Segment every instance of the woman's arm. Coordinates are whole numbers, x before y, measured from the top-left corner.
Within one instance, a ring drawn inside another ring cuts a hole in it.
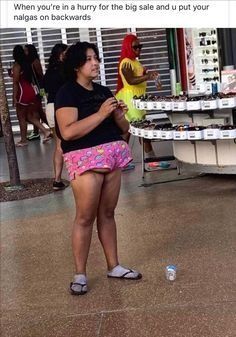
[[[80,138],[88,134],[100,124],[104,121],[103,120],[110,116],[112,112],[116,109],[117,105],[117,100],[113,97],[106,100],[101,106],[99,110],[95,113],[88,117],[78,121],[78,109],[73,107],[65,107],[61,108],[56,111],[56,116],[61,135],[65,140],[72,140]]]
[[[39,80],[40,81],[44,80],[43,79],[43,72],[41,64],[39,60],[40,59],[35,59],[33,63],[32,62],[33,69],[35,73],[35,74]]]
[[[121,70],[123,75],[125,78],[128,84],[133,85],[139,84],[148,80],[153,79],[153,80],[158,76],[158,72],[154,71],[147,72],[147,73],[141,76],[135,76],[132,69],[131,65],[127,63],[124,63]]]
[[[13,66],[12,70],[13,86],[13,107],[15,107],[17,102],[17,96],[19,88],[20,74],[21,69],[19,65],[15,63]]]

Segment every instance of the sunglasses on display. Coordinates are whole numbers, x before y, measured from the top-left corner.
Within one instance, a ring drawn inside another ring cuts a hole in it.
[[[215,40],[205,40],[205,38],[202,38],[200,42],[200,46],[213,45],[217,43],[217,41]]]
[[[205,38],[202,38],[200,42],[200,46],[206,46],[207,45],[206,42]]]
[[[219,77],[215,77],[211,78],[203,78],[204,82],[217,81],[219,80]]]
[[[205,64],[203,63],[208,64],[209,61],[215,63],[219,60],[216,58],[211,59],[213,60],[203,59],[201,60],[202,64]]]
[[[214,49],[210,50],[202,50],[202,53],[203,55],[213,53],[211,54],[217,53],[217,49]]]
[[[133,50],[142,49],[143,45],[141,44],[137,45],[135,45],[131,48],[135,49]]]
[[[202,72],[214,72],[218,71],[218,67],[215,67],[211,69],[202,69]]]
[[[211,30],[211,32],[207,34],[206,32],[201,32],[199,33],[199,37],[202,37],[214,35],[216,34],[216,30]]]

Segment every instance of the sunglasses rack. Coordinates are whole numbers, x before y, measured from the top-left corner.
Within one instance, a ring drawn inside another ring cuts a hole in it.
[[[214,95],[207,95],[195,97],[187,96],[183,95],[179,96],[157,96],[149,95],[138,97],[134,96],[133,100],[133,104],[136,109],[151,111],[149,110],[158,111],[188,111],[209,110],[229,108],[236,108],[236,94],[234,93],[222,94],[224,93],[218,93]]]
[[[190,124],[173,125],[170,123],[161,125],[153,121],[144,120],[139,122],[131,122],[129,132],[133,135],[147,139],[162,140],[191,140],[206,140],[229,139],[236,139],[236,125],[225,125],[211,124],[206,126],[188,125]]]
[[[187,64],[189,79],[189,90],[195,90],[199,92],[214,93],[218,91],[220,80],[219,56],[218,49],[217,30],[214,28],[193,28],[189,34],[191,37],[186,45],[187,60]],[[190,82],[192,77],[194,73],[194,83]]]

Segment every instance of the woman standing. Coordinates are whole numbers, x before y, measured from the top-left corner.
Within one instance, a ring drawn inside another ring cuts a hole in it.
[[[46,111],[46,115],[49,127],[52,129],[55,139],[56,143],[53,157],[54,171],[55,175],[55,179],[53,183],[53,188],[55,191],[64,189],[67,186],[62,182],[61,177],[63,166],[63,161],[61,145],[61,140],[57,136],[55,132],[55,110],[54,106],[56,94],[60,88],[65,82],[64,60],[67,47],[67,44],[56,44],[52,49],[51,54],[49,60],[48,67],[44,77],[44,86],[45,90],[48,95],[47,100]]]
[[[139,57],[143,45],[141,44],[139,40],[136,35],[131,34],[127,34],[122,43],[121,53],[118,68],[118,77],[116,94],[116,98],[124,101],[128,107],[128,112],[124,115],[129,122],[134,121],[142,120],[145,115],[145,111],[136,109],[133,105],[132,102],[134,96],[140,96],[146,93],[147,80],[155,80],[158,76],[158,72],[154,71],[149,71],[147,72],[137,58]],[[151,143],[150,141],[145,141],[145,151],[148,156],[153,156],[154,154]],[[130,137],[130,133],[125,136],[126,141],[128,142]]]
[[[31,123],[41,130],[44,136],[43,141],[44,143],[50,139],[50,131],[45,128],[40,122],[38,113],[39,105],[37,95],[34,89],[33,82],[33,78],[31,66],[26,59],[23,47],[19,45],[14,47],[13,53],[13,57],[15,61],[12,69],[13,85],[13,106],[16,107],[17,116],[19,121],[20,128],[21,140],[15,145],[20,147],[28,145],[27,140],[27,121]]]
[[[70,287],[72,294],[81,295],[87,292],[87,284],[86,267],[92,234],[93,222],[97,219],[98,236],[103,247],[107,264],[107,276],[112,278],[133,279],[138,279],[143,276],[138,272],[121,266],[118,259],[116,225],[114,214],[119,195],[121,178],[121,168],[132,160],[127,143],[123,141],[121,134],[128,131],[129,125],[124,116],[127,109],[124,103],[115,99],[109,89],[94,82],[99,73],[99,59],[98,50],[96,46],[87,42],[80,42],[70,47],[66,56],[70,80],[59,90],[56,100],[56,121],[58,125],[57,131],[61,138],[61,144],[70,178],[76,206],[76,215],[73,228],[72,243],[76,269],[76,273]]]
[[[27,60],[31,65],[34,85],[36,85],[38,91],[38,95],[39,103],[38,101],[39,110],[38,112],[41,120],[47,125],[47,121],[45,113],[42,106],[41,98],[40,93],[43,87],[43,71],[42,67],[37,50],[33,44],[27,44],[24,46],[24,50]],[[35,140],[40,139],[38,127],[34,126],[34,130],[32,132],[27,138],[29,140]]]

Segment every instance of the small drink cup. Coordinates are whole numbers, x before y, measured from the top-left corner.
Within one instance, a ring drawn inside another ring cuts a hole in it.
[[[176,275],[177,267],[174,265],[168,265],[167,267],[166,265],[165,271],[166,275],[166,279],[170,281],[174,281],[176,279]]]

